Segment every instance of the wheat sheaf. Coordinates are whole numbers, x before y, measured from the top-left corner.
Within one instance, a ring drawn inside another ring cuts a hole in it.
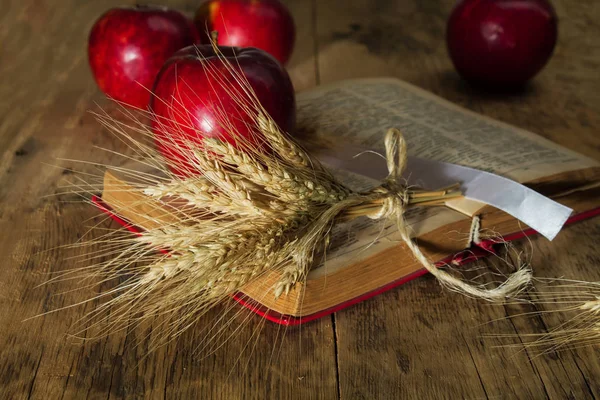
[[[274,285],[265,288],[265,296],[285,296],[299,282],[303,282],[312,266],[324,256],[334,224],[360,217],[395,220],[405,243],[419,261],[447,287],[470,296],[499,302],[521,290],[530,280],[531,272],[525,264],[494,289],[464,281],[434,266],[420,251],[410,237],[403,215],[405,208],[417,206],[441,206],[447,200],[461,195],[457,185],[432,191],[406,186],[401,176],[406,164],[406,143],[401,133],[393,128],[386,132],[386,153],[389,175],[377,188],[364,192],[355,192],[337,180],[290,135],[280,129],[260,104],[249,83],[232,63],[225,71],[212,68],[207,62],[205,70],[214,86],[233,81],[238,84],[226,86],[228,93],[253,122],[249,124],[250,138],[240,135],[224,110],[214,109],[217,121],[234,141],[209,138],[192,142],[185,133],[155,136],[153,129],[160,129],[164,120],[145,110],[123,111],[128,118],[125,122],[106,113],[96,113],[98,121],[120,139],[128,154],[125,158],[134,159],[142,168],[113,167],[129,180],[122,190],[142,194],[149,207],[158,203],[168,214],[169,223],[157,220],[138,235],[116,235],[116,229],[94,240],[106,246],[98,255],[100,261],[79,269],[63,273],[54,279],[94,279],[101,283],[117,281],[114,286],[91,299],[104,301],[85,317],[85,322],[109,313],[103,332],[110,333],[161,316],[170,316],[163,325],[162,342],[172,340],[188,329],[213,307],[229,298],[247,284],[260,280],[268,273],[276,273],[280,277]],[[171,161],[155,150],[157,144],[177,148],[177,152],[185,157],[185,174],[172,172]],[[83,182],[75,182],[84,196],[99,188]],[[183,104],[184,100],[176,94],[171,98],[159,100],[168,105]],[[95,254],[85,254],[86,260],[94,259]]]

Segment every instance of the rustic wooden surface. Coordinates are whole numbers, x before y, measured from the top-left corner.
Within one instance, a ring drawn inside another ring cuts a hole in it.
[[[546,313],[543,317],[505,317],[535,310],[532,306],[493,306],[444,291],[428,276],[301,328],[284,329],[252,315],[239,315],[235,321],[240,326],[235,339],[203,360],[191,350],[197,338],[191,330],[178,341],[147,355],[147,339],[153,335],[151,327],[119,332],[107,338],[81,343],[64,334],[93,304],[34,319],[27,318],[88,298],[90,292],[75,291],[78,281],[38,287],[55,272],[74,266],[71,257],[82,251],[57,248],[80,238],[98,220],[97,213],[71,196],[52,197],[75,171],[93,172],[94,168],[57,158],[83,159],[109,163],[114,160],[92,146],[119,149],[119,144],[97,124],[87,110],[106,103],[96,89],[87,67],[86,38],[94,19],[107,8],[125,1],[86,2],[81,0],[63,0],[59,6],[44,0],[3,0],[0,14],[0,399],[109,398],[321,398],[325,399],[418,398],[600,398],[600,353],[596,347],[542,354],[497,346],[506,342],[486,337],[490,332],[513,335],[512,344],[562,323],[566,316]],[[388,75],[401,78],[478,112],[526,128],[591,157],[600,159],[600,82],[597,75],[600,68],[600,4],[591,0],[576,3],[553,0],[560,20],[560,38],[556,53],[545,70],[522,93],[486,94],[470,88],[457,78],[446,55],[444,36],[445,21],[452,6],[453,0],[366,0],[288,1],[298,26],[298,44],[289,69],[298,90],[344,78]],[[597,218],[567,228],[551,243],[539,238],[532,239],[533,264],[539,276],[557,276],[600,281],[599,226]],[[188,0],[164,1],[192,13],[197,2]]]

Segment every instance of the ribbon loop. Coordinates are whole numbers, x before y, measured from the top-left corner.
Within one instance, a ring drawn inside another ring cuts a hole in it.
[[[386,180],[394,183],[398,181],[406,167],[407,159],[407,149],[406,142],[401,132],[397,129],[391,127],[386,133],[384,141],[386,152],[386,159],[388,171],[388,176]]]

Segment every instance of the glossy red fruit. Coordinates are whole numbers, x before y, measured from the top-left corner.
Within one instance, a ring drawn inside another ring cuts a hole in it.
[[[254,47],[264,50],[272,55],[284,65],[289,59],[293,50],[295,39],[295,27],[293,19],[286,7],[278,0],[208,0],[203,3],[198,10],[194,19],[195,25],[204,43],[208,43],[207,37],[211,31],[218,31],[218,44],[224,46],[247,47]]]
[[[134,107],[146,109],[150,98],[150,90],[158,72],[166,60],[178,50],[196,42],[197,34],[192,22],[180,12],[163,7],[153,6],[137,6],[111,9],[99,18],[94,25],[89,36],[88,49],[89,62],[96,81],[101,90],[110,97]]]
[[[542,69],[551,56],[557,40],[557,17],[550,3],[545,0],[463,0],[457,4],[450,17],[447,28],[447,44],[450,56],[458,72],[468,81],[491,86],[510,86],[521,85],[530,79]]]
[[[154,117],[153,126],[157,148],[169,162],[171,169],[182,176],[197,173],[188,161],[190,156],[189,149],[207,137],[218,138],[238,146],[247,145],[265,147],[265,139],[256,133],[256,103],[258,102],[283,131],[291,132],[295,123],[295,96],[291,81],[284,67],[268,53],[256,48],[239,48],[219,46],[219,55],[211,45],[189,46],[177,52],[165,65],[157,76],[150,105]],[[243,80],[249,85],[257,98],[253,99],[244,90]],[[247,111],[248,106],[255,111]]]

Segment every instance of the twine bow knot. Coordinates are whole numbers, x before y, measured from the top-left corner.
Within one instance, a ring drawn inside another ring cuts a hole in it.
[[[401,132],[396,129],[389,129],[386,134],[385,139],[386,158],[388,174],[380,186],[372,190],[371,194],[380,195],[381,205],[377,210],[366,214],[369,218],[377,220],[395,218],[399,234],[405,244],[411,251],[416,259],[443,284],[451,289],[466,294],[492,301],[502,300],[515,294],[531,281],[532,275],[531,271],[527,264],[520,265],[516,272],[506,278],[502,284],[492,289],[488,289],[482,285],[468,283],[438,268],[430,262],[410,236],[409,229],[404,218],[405,209],[411,202],[411,193],[405,185],[401,183],[402,175],[407,163],[407,149],[406,142]]]
[[[407,163],[407,147],[403,136],[399,130],[392,128],[387,131],[384,141],[385,145],[388,174],[381,185],[373,190],[374,193],[378,193],[383,195],[383,202],[380,208],[376,211],[367,215],[370,219],[382,219],[391,217],[395,214],[402,215],[405,207],[409,202],[409,194],[406,186],[400,183],[401,177]]]

